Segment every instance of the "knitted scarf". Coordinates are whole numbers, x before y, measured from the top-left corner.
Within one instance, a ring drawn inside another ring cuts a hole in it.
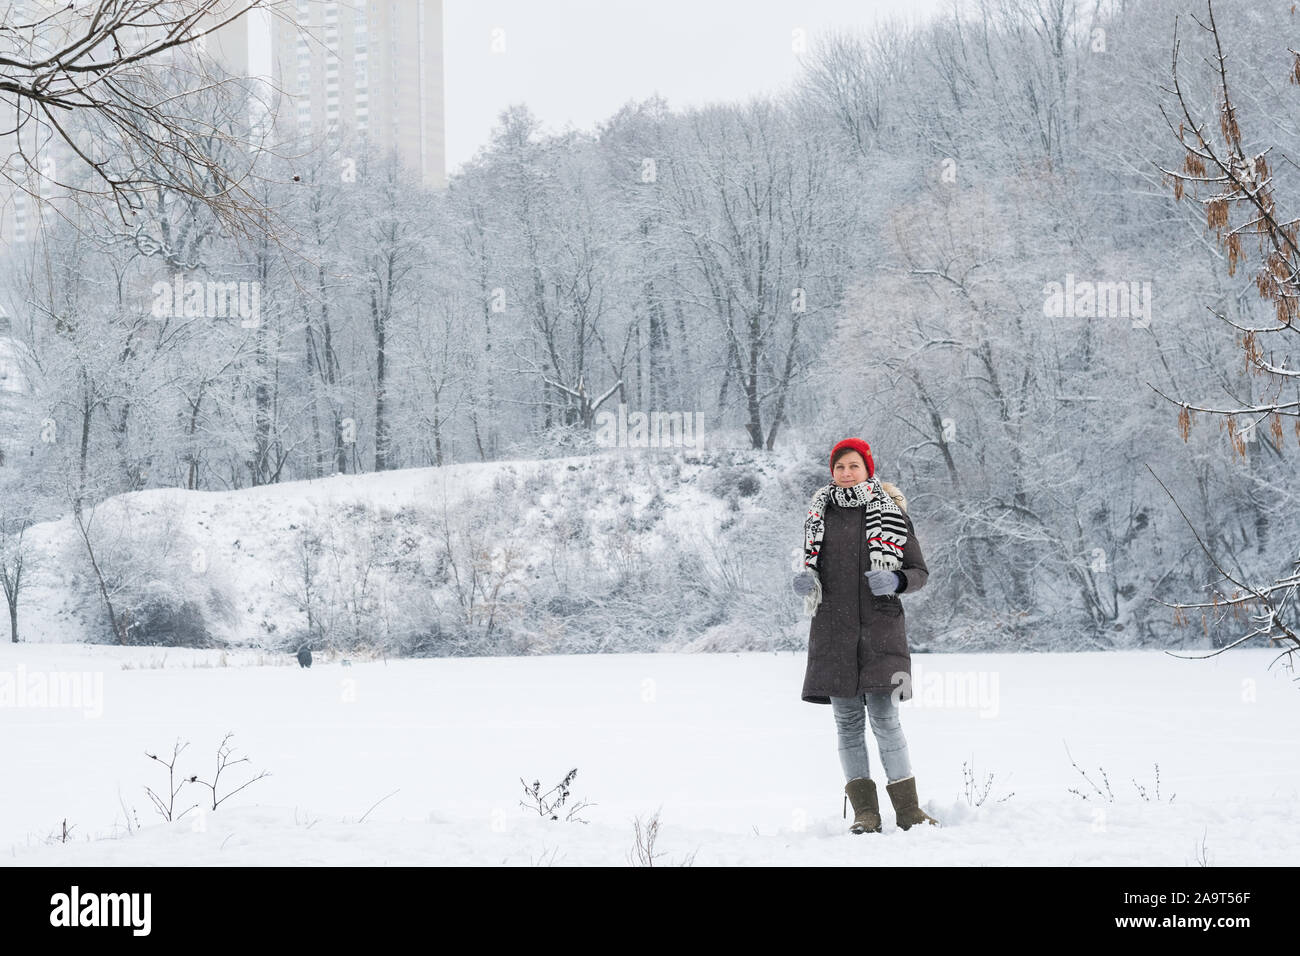
[[[840,507],[862,507],[865,515],[865,540],[869,555],[869,570],[899,570],[907,538],[906,523],[899,505],[883,488],[878,477],[874,476],[846,489],[832,482],[818,489],[811,500],[805,524],[804,566],[814,572],[814,590],[805,597],[805,616],[814,616],[822,597],[818,563],[825,526],[824,516],[828,500]]]

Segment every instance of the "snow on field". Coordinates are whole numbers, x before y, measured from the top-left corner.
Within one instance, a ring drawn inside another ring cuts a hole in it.
[[[635,842],[633,820],[661,812],[656,864],[1196,865],[1202,843],[1211,865],[1282,865],[1300,862],[1300,836],[1290,824],[1300,791],[1296,686],[1265,649],[1240,651],[1193,663],[1158,652],[913,656],[918,699],[901,708],[923,806],[946,826],[901,833],[882,793],[883,834],[849,835],[841,817],[842,781],[830,708],[799,700],[804,654],[656,654],[317,662],[309,671],[257,651],[200,651],[48,644],[5,646],[0,651],[0,765],[5,769],[0,856],[9,865],[626,864]],[[212,811],[164,824],[143,789],[165,790],[167,773],[143,754],[169,754],[177,737],[189,742],[177,769],[209,780],[220,739],[233,730],[234,756],[250,759],[226,770],[232,788],[262,770],[271,772]],[[521,776],[548,788],[577,767],[570,802],[588,800],[583,822],[544,819],[520,806]],[[964,796],[963,762],[972,762],[978,782],[994,777],[982,806]],[[84,674],[87,696],[58,698],[57,678]],[[1113,801],[1101,800],[1071,764],[1065,746],[1078,764]],[[68,821],[69,841],[50,839]],[[873,776],[881,766],[871,741]]]

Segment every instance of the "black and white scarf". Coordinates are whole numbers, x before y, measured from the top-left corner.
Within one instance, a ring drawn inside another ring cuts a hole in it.
[[[840,507],[863,507],[865,517],[865,540],[869,555],[869,570],[897,570],[901,568],[902,557],[907,538],[906,523],[900,506],[884,489],[878,477],[874,476],[846,489],[832,482],[818,489],[811,500],[805,524],[804,566],[814,572],[814,590],[805,597],[805,615],[812,617],[823,597],[817,565],[825,528],[824,516],[828,500]]]

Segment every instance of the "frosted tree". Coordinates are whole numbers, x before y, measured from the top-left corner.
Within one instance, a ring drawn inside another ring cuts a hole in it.
[[[466,413],[475,451],[481,462],[497,455],[502,433],[497,411],[505,390],[503,359],[506,345],[513,340],[514,330],[505,318],[505,289],[499,284],[505,268],[500,261],[505,252],[495,235],[497,196],[486,169],[487,161],[481,154],[468,163],[464,173],[451,179],[436,216],[435,229],[441,229],[444,296],[449,298],[433,307],[443,310],[453,307],[450,299],[458,295],[450,286],[455,283],[465,304],[466,336],[478,346],[467,349],[465,370],[481,386],[466,390]],[[438,442],[440,455],[442,433],[439,429]]]
[[[744,106],[713,106],[689,111],[676,127],[658,183],[659,201],[674,232],[682,265],[672,292],[687,304],[687,314],[709,321],[720,336],[718,407],[737,407],[753,448],[773,448],[785,417],[789,394],[812,356],[806,325],[814,328],[838,306],[844,258],[842,240],[856,228],[855,195],[835,175],[832,143],[827,135],[775,100],[754,100]]]
[[[11,643],[19,643],[19,610],[23,589],[37,559],[35,550],[27,533],[31,525],[42,518],[34,492],[35,486],[25,462],[0,473],[0,588],[3,592],[8,612]]]
[[[302,371],[310,432],[306,474],[312,478],[346,472],[350,444],[345,423],[349,384],[344,365],[344,329],[350,320],[346,293],[353,283],[349,225],[362,219],[366,205],[357,181],[359,151],[354,143],[350,149],[317,147],[298,165],[298,186],[290,191],[290,216],[301,239],[300,256],[289,264],[294,288],[292,320],[301,336]]]
[[[504,271],[493,285],[503,291],[507,319],[524,323],[530,334],[515,358],[517,371],[528,375],[540,395],[532,403],[541,408],[543,432],[557,426],[590,430],[599,403],[607,398],[617,378],[598,362],[602,343],[618,342],[623,329],[614,322],[612,285],[615,281],[611,243],[616,214],[602,204],[603,177],[594,174],[589,138],[575,133],[547,141],[537,141],[537,120],[525,107],[504,111],[493,139],[497,152],[490,176],[500,191],[500,222],[510,238],[506,254],[497,259]]]
[[[372,337],[372,350],[368,367],[369,384],[373,390],[373,466],[376,471],[386,470],[398,464],[391,449],[390,364],[399,350],[410,346],[393,336],[411,325],[413,311],[410,306],[419,277],[418,267],[426,261],[425,245],[430,224],[427,194],[411,181],[409,172],[403,170],[395,151],[383,157],[368,158],[359,171],[358,183],[367,212],[364,229],[358,237],[358,272],[365,284],[361,291]]]
[[[1166,117],[1182,151],[1181,166],[1161,169],[1170,182],[1176,199],[1190,198],[1203,208],[1206,230],[1213,230],[1215,243],[1225,253],[1227,274],[1253,264],[1255,291],[1271,312],[1271,322],[1244,324],[1217,312],[1217,317],[1233,330],[1247,368],[1262,381],[1258,399],[1246,394],[1230,405],[1203,405],[1170,398],[1181,406],[1177,423],[1186,441],[1197,413],[1217,417],[1224,423],[1235,454],[1247,459],[1247,443],[1261,443],[1265,427],[1279,456],[1285,436],[1284,419],[1294,419],[1292,431],[1300,440],[1300,395],[1289,397],[1300,378],[1290,347],[1298,342],[1300,322],[1300,218],[1289,215],[1286,203],[1295,203],[1295,196],[1280,195],[1275,170],[1295,164],[1283,155],[1270,157],[1271,147],[1252,139],[1237,100],[1273,103],[1282,95],[1251,82],[1230,86],[1227,54],[1211,1],[1207,0],[1205,18],[1191,17],[1212,49],[1207,59],[1213,74],[1211,106],[1193,98],[1179,72],[1182,39],[1175,28],[1168,92],[1175,102]],[[1289,541],[1291,568],[1267,584],[1228,567],[1202,542],[1202,546],[1222,578],[1222,591],[1216,583],[1212,602],[1173,603],[1177,615],[1187,608],[1247,620],[1249,627],[1226,647],[1230,648],[1261,636],[1282,641],[1292,656],[1300,647],[1294,604],[1300,585],[1300,547]],[[1300,85],[1300,53],[1290,50],[1293,60],[1287,81]]]

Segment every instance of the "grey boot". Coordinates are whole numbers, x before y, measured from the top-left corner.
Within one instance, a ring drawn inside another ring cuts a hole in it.
[[[896,813],[896,821],[899,828],[905,831],[914,825],[922,823],[938,826],[938,821],[919,808],[914,775],[889,784],[886,788]]]
[[[859,777],[847,782],[845,786],[845,802],[852,801],[855,812],[855,818],[850,828],[851,832],[858,834],[865,832],[881,832],[882,828],[876,785],[870,778]],[[843,816],[848,817],[846,808]]]

